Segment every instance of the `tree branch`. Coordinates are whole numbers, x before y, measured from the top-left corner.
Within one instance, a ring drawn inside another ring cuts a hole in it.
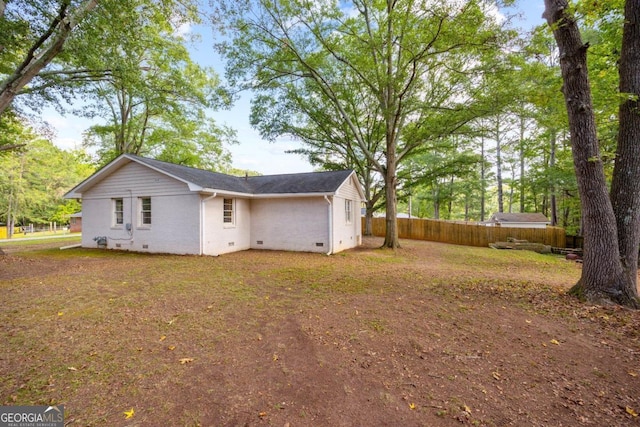
[[[86,0],[70,17],[67,11],[70,1],[64,0],[57,15],[52,21],[45,33],[34,43],[27,53],[24,60],[11,76],[6,79],[0,87],[0,115],[6,110],[20,90],[25,86],[45,67],[60,53],[66,40],[72,31],[85,16],[98,6],[98,0]],[[36,53],[40,48],[44,48],[42,52]],[[45,47],[48,42],[49,46]]]

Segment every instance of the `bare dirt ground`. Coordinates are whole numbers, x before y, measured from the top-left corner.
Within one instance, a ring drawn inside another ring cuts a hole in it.
[[[382,240],[369,238],[361,248],[333,256],[249,250],[216,258],[122,253],[83,249],[57,250],[55,241],[35,246],[5,247],[0,262],[0,399],[2,405],[65,404],[66,425],[79,426],[607,426],[640,425],[640,313],[619,308],[589,306],[563,294],[579,277],[581,265],[547,255],[408,241],[396,252],[377,249]]]

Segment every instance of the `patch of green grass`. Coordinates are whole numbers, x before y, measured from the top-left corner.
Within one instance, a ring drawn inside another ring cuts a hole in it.
[[[366,321],[365,322],[365,323],[369,328],[378,333],[382,333],[388,330],[385,324],[385,321],[381,319],[376,318],[374,319],[370,319]]]
[[[66,237],[48,238],[33,238],[16,240],[7,239],[0,243],[0,247],[6,248],[19,247],[27,247],[34,246],[46,243],[59,244],[60,242],[60,246],[64,246],[81,242],[81,235],[77,234],[73,234]],[[23,236],[14,236],[18,239]]]

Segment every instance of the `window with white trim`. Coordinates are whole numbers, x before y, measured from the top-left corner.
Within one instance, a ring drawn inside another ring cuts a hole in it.
[[[141,226],[150,226],[152,222],[151,201],[151,197],[140,197],[139,200],[140,211],[139,222]]]
[[[234,200],[229,198],[230,199],[224,198],[223,201],[223,223],[226,225],[234,225],[235,221],[234,208]]]
[[[113,221],[113,226],[119,226],[123,225],[124,220],[123,215],[124,211],[123,206],[123,198],[112,199]]]
[[[345,220],[346,224],[351,224],[352,222],[352,200],[345,200]]]

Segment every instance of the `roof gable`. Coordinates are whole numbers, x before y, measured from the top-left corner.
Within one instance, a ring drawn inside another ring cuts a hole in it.
[[[87,190],[128,163],[135,162],[188,184],[190,191],[221,192],[240,193],[248,196],[271,195],[310,194],[327,195],[335,193],[338,189],[354,172],[350,170],[275,175],[244,177],[238,177],[194,168],[128,154],[123,154],[88,178],[66,194],[64,198],[81,198],[82,192]]]

